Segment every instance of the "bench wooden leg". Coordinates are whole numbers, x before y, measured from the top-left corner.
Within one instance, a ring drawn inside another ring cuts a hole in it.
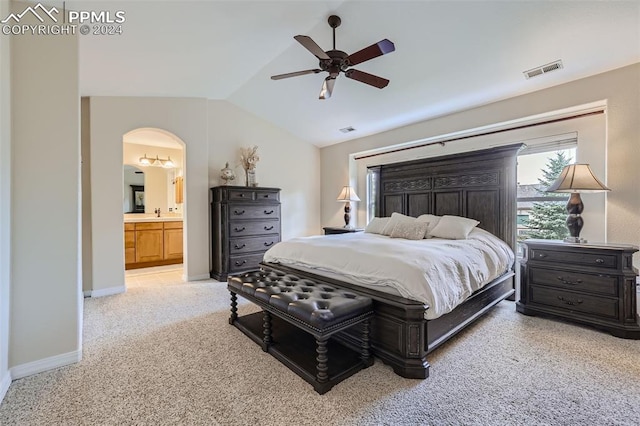
[[[237,312],[237,297],[236,293],[232,292],[230,292],[231,296],[231,314],[229,319],[229,323],[232,324],[236,321],[238,317]]]
[[[370,356],[370,351],[369,332],[370,334],[369,328],[370,322],[368,319],[363,322],[362,333],[362,339],[360,359],[362,360],[364,366],[367,367],[373,364],[373,361]]]
[[[318,355],[316,359],[318,363],[317,364],[317,380],[319,383],[323,383],[327,382],[328,378],[328,360],[327,351],[328,353],[327,344],[327,338],[323,339],[316,339],[317,347],[316,351]]]
[[[272,327],[271,314],[267,311],[263,309],[263,342],[262,347],[263,351],[267,352],[269,347],[272,343]]]

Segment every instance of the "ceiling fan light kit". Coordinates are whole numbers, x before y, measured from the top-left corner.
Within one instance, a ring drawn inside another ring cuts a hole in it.
[[[389,40],[384,39],[350,55],[335,48],[335,30],[341,23],[341,19],[335,15],[331,15],[328,19],[329,26],[333,29],[333,50],[323,51],[310,37],[303,35],[297,35],[293,38],[313,54],[319,61],[319,68],[288,73],[271,76],[272,81],[309,74],[315,74],[328,71],[329,75],[325,79],[318,99],[327,99],[331,97],[336,79],[341,72],[348,78],[382,89],[389,84],[389,80],[378,76],[354,69],[350,67],[394,51],[396,46]]]

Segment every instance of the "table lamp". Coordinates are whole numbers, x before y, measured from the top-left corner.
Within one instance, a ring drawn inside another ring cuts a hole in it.
[[[553,184],[547,188],[546,192],[563,193],[572,193],[566,207],[568,214],[566,223],[570,233],[570,237],[565,238],[564,242],[581,243],[586,243],[587,241],[579,237],[580,232],[584,224],[581,214],[584,210],[584,206],[579,193],[592,193],[610,191],[593,173],[588,164],[571,164],[564,167],[559,176]]]
[[[338,202],[345,202],[344,212],[345,228],[349,228],[350,219],[351,201],[356,201],[354,202],[361,201],[355,192],[354,189],[349,186],[344,186],[337,199]]]

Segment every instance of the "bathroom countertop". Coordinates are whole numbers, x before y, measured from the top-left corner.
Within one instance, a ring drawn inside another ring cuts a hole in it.
[[[155,217],[157,216],[150,217],[124,217],[124,223],[148,222],[160,222],[179,221],[183,221],[183,217],[167,216]]]

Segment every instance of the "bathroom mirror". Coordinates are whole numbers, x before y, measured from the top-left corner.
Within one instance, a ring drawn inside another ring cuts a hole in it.
[[[160,167],[139,167],[131,165],[123,165],[123,213],[145,213],[152,214],[158,208],[163,214],[170,213],[180,213],[182,204],[182,186],[181,169],[168,169]]]

